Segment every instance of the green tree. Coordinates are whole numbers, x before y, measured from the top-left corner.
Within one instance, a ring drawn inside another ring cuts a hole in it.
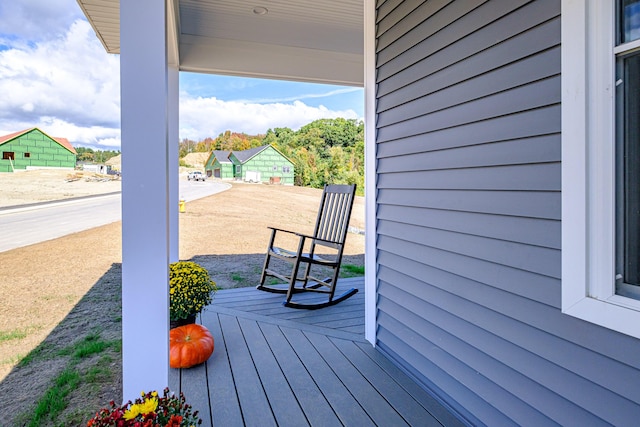
[[[120,154],[120,150],[95,150],[91,148],[83,147],[75,147],[77,155],[77,161],[94,162],[99,163],[103,163],[116,155]]]
[[[335,118],[337,119],[323,119],[317,120],[302,127],[299,131],[300,135],[311,134],[323,140],[327,146],[334,146],[349,147],[354,145],[358,140],[363,139],[364,131],[364,122],[353,119]]]

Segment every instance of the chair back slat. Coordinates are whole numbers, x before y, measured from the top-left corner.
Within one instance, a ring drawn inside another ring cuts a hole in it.
[[[319,210],[314,233],[314,237],[321,239],[343,244],[346,238],[355,192],[355,185],[327,185],[324,190]]]

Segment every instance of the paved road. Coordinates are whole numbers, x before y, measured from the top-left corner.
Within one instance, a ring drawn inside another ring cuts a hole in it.
[[[0,209],[0,252],[33,244],[118,221],[121,219],[121,198],[120,193],[101,196],[73,199],[64,201],[44,203],[9,209]],[[208,196],[228,189],[230,185],[212,181],[198,182],[180,180],[180,198],[189,201]]]

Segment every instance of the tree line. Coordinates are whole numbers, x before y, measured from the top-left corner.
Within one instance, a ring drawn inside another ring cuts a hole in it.
[[[337,118],[316,120],[295,131],[287,127],[270,129],[264,134],[252,135],[227,131],[222,133],[215,138],[208,137],[198,141],[183,138],[179,143],[179,153],[180,159],[192,152],[210,152],[214,150],[238,151],[271,144],[294,163],[294,185],[321,188],[326,184],[357,184],[359,194],[363,194],[364,188],[364,124],[361,120]],[[119,154],[120,150],[96,150],[84,147],[76,147],[78,161],[86,161],[102,163]]]
[[[106,151],[98,150],[93,150],[92,148],[80,147],[75,147],[77,154],[76,161],[82,161],[99,163],[103,163],[111,158],[116,156],[120,154],[120,150],[104,150]]]
[[[208,152],[215,150],[238,151],[271,144],[294,163],[294,185],[321,188],[326,184],[357,184],[359,194],[363,194],[364,188],[364,123],[360,120],[337,118],[335,119],[320,119],[306,125],[296,131],[286,128],[274,128],[261,135],[251,135],[227,131],[214,138],[209,137],[199,141],[184,139],[180,141],[180,158],[192,152]]]

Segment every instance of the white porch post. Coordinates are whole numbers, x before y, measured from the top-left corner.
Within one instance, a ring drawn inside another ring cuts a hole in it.
[[[172,198],[170,194],[170,179],[178,174],[170,174],[170,146],[172,132],[177,116],[169,106],[169,94],[172,88],[167,57],[167,13],[164,1],[150,0],[120,1],[121,83],[121,119],[123,166],[122,211],[122,287],[123,395],[125,401],[137,397],[142,390],[162,390],[168,383],[168,265],[170,257],[170,216]]]
[[[376,345],[377,320],[376,316],[377,288],[377,252],[376,243],[377,239],[376,220],[376,197],[377,193],[376,182],[376,150],[375,75],[375,0],[364,0],[364,50],[365,122],[365,253],[365,337],[372,345]]]
[[[179,260],[179,109],[179,77],[178,64],[170,61],[168,72],[168,99],[169,103],[168,107],[169,119],[168,161],[169,195],[169,262],[175,262]]]

